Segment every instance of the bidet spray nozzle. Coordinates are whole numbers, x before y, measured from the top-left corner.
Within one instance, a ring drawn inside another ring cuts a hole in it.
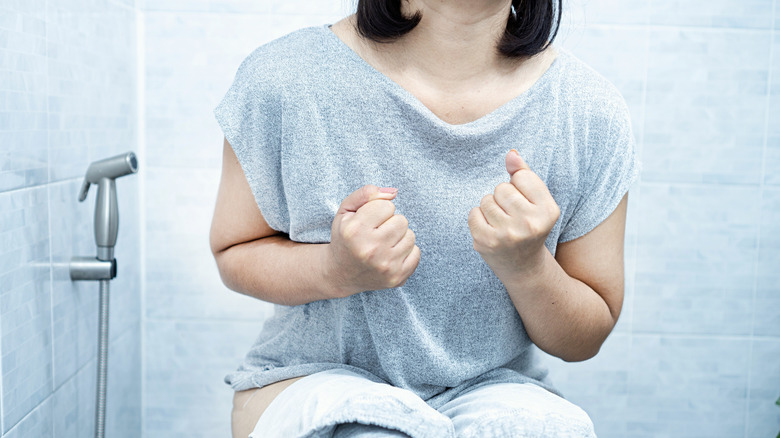
[[[113,260],[113,250],[116,243],[118,228],[118,209],[115,179],[138,171],[138,160],[133,152],[126,153],[94,162],[88,168],[79,196],[79,201],[85,200],[91,184],[98,184],[94,222],[94,231],[97,248],[97,259],[104,260]]]

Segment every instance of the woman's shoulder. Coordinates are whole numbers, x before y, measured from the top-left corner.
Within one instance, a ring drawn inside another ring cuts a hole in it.
[[[255,49],[243,60],[236,74],[236,81],[241,81],[257,86],[272,86],[276,88],[283,88],[285,84],[310,77],[311,71],[320,65],[324,54],[323,43],[325,25],[302,28],[292,32],[261,45]]]
[[[622,94],[612,82],[584,61],[567,49],[558,47],[558,60],[562,64],[559,70],[557,93],[561,102],[570,107],[572,112],[579,112],[581,116],[586,116],[594,122],[610,120],[619,113],[628,111],[626,103]]]

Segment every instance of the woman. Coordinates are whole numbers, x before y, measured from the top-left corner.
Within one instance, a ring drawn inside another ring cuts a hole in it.
[[[623,245],[628,188],[639,171],[626,103],[613,86],[571,54],[552,45],[560,18],[560,1],[460,0],[359,0],[357,13],[331,26],[303,29],[260,47],[241,64],[234,83],[215,112],[225,136],[222,178],[211,231],[211,245],[223,282],[234,290],[278,305],[239,369],[225,378],[234,390],[233,437],[300,436],[442,437],[595,436],[588,414],[561,397],[535,359],[535,347],[569,362],[594,357],[618,319],[623,299]]]

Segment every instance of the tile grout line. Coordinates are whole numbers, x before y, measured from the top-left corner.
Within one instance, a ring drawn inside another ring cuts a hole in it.
[[[0,324],[0,436],[5,436],[4,421],[4,407],[3,402],[4,394],[3,385],[4,375],[2,366],[3,358],[2,349],[3,341],[2,328],[2,324]]]
[[[629,329],[628,348],[628,356],[629,366],[633,354],[634,324],[634,320],[637,295],[637,273],[638,239],[642,218],[638,217],[636,225],[636,229],[633,238],[634,242],[633,253],[633,294],[630,312],[631,316]],[[640,140],[641,148],[641,153],[640,160],[644,154],[645,147],[646,117],[647,112],[646,103],[649,65],[649,31],[645,32],[644,56],[645,64],[642,91],[642,101],[641,105],[642,111],[642,135]],[[627,399],[631,399],[631,392],[630,377],[627,376],[626,387],[626,395]],[[637,186],[639,190],[638,196],[641,197],[642,176],[640,172]]]
[[[44,7],[44,47],[46,70],[46,137],[47,159],[47,182],[46,186],[47,194],[47,199],[49,246],[49,283],[50,305],[50,326],[51,380],[51,389],[49,397],[53,397],[55,386],[55,363],[54,340],[54,291],[52,241],[52,196],[51,183],[52,177],[51,154],[51,130],[49,129],[50,109],[50,102],[49,71],[49,28],[50,24],[49,9],[51,0],[46,0]],[[51,434],[54,435],[54,417],[49,418],[51,429]]]
[[[650,23],[646,22],[644,23],[625,24],[617,23],[585,23],[570,25],[569,28],[574,30],[591,29],[603,30],[605,29],[628,30],[636,30],[645,29],[653,31],[677,31],[688,32],[692,31],[696,32],[715,33],[753,33],[770,32],[774,29],[771,27],[726,27],[695,25],[669,24]]]
[[[759,218],[756,233],[756,244],[753,273],[751,326],[748,355],[744,415],[744,437],[748,438],[750,430],[750,409],[752,378],[752,368],[754,356],[755,332],[755,318],[759,271],[761,244],[762,221],[763,217],[764,183],[766,175],[767,148],[769,132],[769,121],[773,68],[773,58],[775,47],[775,33],[777,0],[772,2],[772,26],[769,33],[770,43],[765,104],[765,116],[761,166],[758,203]]]
[[[136,27],[136,114],[137,139],[140,165],[143,169],[138,179],[139,203],[139,232],[140,294],[140,353],[141,367],[140,434],[143,438],[145,427],[146,373],[146,350],[145,346],[146,334],[146,320],[145,316],[146,304],[146,200],[145,192],[147,169],[145,110],[145,14],[134,2],[135,9]]]
[[[9,194],[15,192],[20,192],[26,190],[30,190],[39,188],[50,185],[64,184],[70,182],[77,180],[81,180],[83,177],[69,177],[59,180],[46,182],[44,183],[34,184],[20,187],[16,187],[11,189],[0,191],[0,194]],[[47,162],[49,159],[47,150],[47,152]],[[48,142],[48,132],[47,134],[47,144]]]
[[[712,340],[735,341],[748,341],[752,339],[772,341],[780,341],[780,337],[774,336],[752,336],[749,334],[718,334],[704,333],[682,332],[639,331],[634,331],[631,335],[638,337],[646,338],[651,337],[662,337],[672,339]],[[181,318],[160,318],[160,320],[178,320]]]
[[[764,185],[759,182],[755,183],[744,183],[722,182],[708,182],[698,181],[694,182],[688,181],[680,181],[653,179],[643,179],[642,183],[646,185],[656,186],[673,185],[683,187],[695,187],[699,188],[712,187],[721,187],[744,188],[757,189]]]
[[[109,0],[110,3],[113,3],[114,6],[116,6],[134,11],[135,9],[135,5],[131,6],[124,3],[120,1],[116,0]]]

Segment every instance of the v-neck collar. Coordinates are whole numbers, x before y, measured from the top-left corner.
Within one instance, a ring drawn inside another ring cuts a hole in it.
[[[495,124],[497,119],[502,119],[508,114],[512,114],[514,108],[523,104],[552,77],[562,64],[562,57],[566,56],[566,51],[559,47],[555,47],[557,53],[554,60],[537,80],[525,91],[488,113],[472,121],[462,124],[452,124],[443,120],[420,101],[417,97],[370,64],[359,55],[331,30],[331,24],[325,24],[317,28],[326,34],[326,40],[331,43],[334,49],[342,52],[360,69],[367,75],[377,80],[430,120],[436,125],[449,130],[466,132],[487,125]]]

